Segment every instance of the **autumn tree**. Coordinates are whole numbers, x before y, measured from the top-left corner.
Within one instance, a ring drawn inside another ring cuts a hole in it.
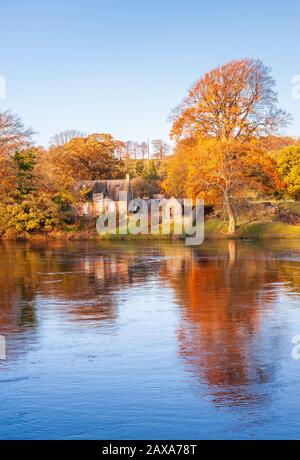
[[[138,198],[148,197],[152,198],[153,196],[154,195],[159,193],[160,189],[156,181],[151,180],[151,179],[139,176],[134,178],[133,178],[131,182],[132,190],[133,188],[134,197],[140,197]]]
[[[87,135],[86,134],[78,130],[66,130],[61,132],[54,135],[50,140],[50,145],[57,146],[63,146],[69,142],[71,140],[75,138],[81,137],[85,137]]]
[[[264,137],[260,138],[259,142],[262,148],[264,149],[272,155],[272,157],[276,158],[283,148],[295,145],[299,143],[299,139],[295,137],[287,136],[277,136],[271,135]]]
[[[140,143],[140,151],[141,157],[143,160],[147,158],[149,159],[149,144],[146,142],[144,141]]]
[[[72,211],[70,206],[65,199],[44,187],[45,183],[44,178],[39,175],[40,171],[36,169],[37,165],[37,158],[38,154],[46,154],[42,149],[30,147],[30,148],[20,149],[10,156],[4,156],[0,161],[1,166],[6,165],[5,173],[11,173],[0,180],[0,236],[11,237],[21,236],[26,237],[29,233],[36,232],[45,232],[62,227],[67,223],[71,222],[72,216]]]
[[[169,197],[173,196],[179,198],[183,198],[187,197],[188,180],[187,182],[189,170],[193,160],[193,150],[195,146],[194,141],[188,140],[182,140],[176,144],[175,150],[172,156],[163,162],[161,166],[163,169],[162,173],[163,177],[162,186],[163,189]]]
[[[270,70],[259,60],[251,59],[243,59],[228,63],[207,73],[193,85],[187,96],[175,114],[171,134],[178,142],[182,140],[195,141],[195,155],[198,159],[196,169],[194,164],[193,180],[195,185],[194,190],[198,193],[204,192],[217,195],[221,206],[226,211],[229,222],[229,234],[234,233],[236,226],[236,219],[237,203],[245,189],[250,188],[255,184],[259,184],[265,175],[264,168],[268,169],[267,165],[271,160],[266,158],[264,163],[258,149],[264,150],[259,144],[259,140],[276,133],[289,122],[289,115],[278,107],[277,96],[274,87],[275,83],[270,74]],[[253,146],[249,149],[243,145],[251,142]],[[203,142],[213,138],[214,143]]]
[[[124,143],[125,147],[126,155],[122,157],[130,158],[136,160],[142,159],[143,160],[149,157],[149,146],[147,142],[143,141],[144,142],[138,142],[129,140]]]
[[[131,159],[129,158],[134,158],[134,141],[128,140],[129,141],[125,141],[126,157],[126,158]]]
[[[26,146],[30,145],[33,132],[31,129],[26,129],[20,118],[15,114],[10,111],[0,112],[0,172],[1,170],[0,179],[0,201],[5,204],[8,197],[13,196],[16,178],[16,169],[12,157],[15,151],[15,150],[24,148]]]
[[[192,137],[196,134],[202,138],[213,137],[219,139],[246,139],[264,136],[275,133],[287,124],[289,117],[286,112],[278,108],[277,94],[274,88],[275,82],[270,74],[270,69],[259,60],[253,59],[243,59],[230,62],[207,73],[195,83],[182,103],[175,111],[171,136],[178,139]]]
[[[16,173],[14,165],[11,157],[4,155],[0,155],[0,169],[1,173],[0,178],[0,202],[5,202],[7,198],[11,196],[13,192],[16,178]]]
[[[255,140],[247,142],[238,142],[234,140],[198,139],[180,141],[177,145],[174,154],[167,164],[167,173],[162,185],[167,194],[181,197],[202,198],[207,202],[214,205],[227,216],[229,222],[228,233],[232,235],[235,231],[237,215],[241,209],[250,190],[256,193],[272,193],[282,187],[281,181],[276,169],[275,162],[262,151]]]
[[[118,177],[123,173],[122,169],[123,163],[119,161],[115,153],[115,143],[112,135],[100,133],[102,134],[92,134],[87,137],[71,139],[68,143],[62,146],[52,148],[49,153],[54,169],[61,186],[70,187],[77,180],[97,180]]]
[[[31,142],[31,138],[33,134],[33,130],[25,128],[25,127],[19,116],[15,114],[10,111],[0,112],[0,155],[8,154],[12,154],[16,150],[28,146]]]
[[[115,154],[117,158],[121,161],[121,160],[126,159],[127,155],[126,154],[126,146],[125,142],[119,140],[115,140],[114,142],[115,148]]]
[[[285,183],[287,190],[290,195],[295,195],[300,193],[300,145],[295,146],[287,147],[280,151],[278,162],[278,169],[284,183]]]
[[[170,151],[170,146],[165,142],[161,139],[157,139],[152,141],[153,157],[159,159],[163,159]]]
[[[236,229],[236,219],[243,202],[250,190],[257,192],[274,192],[280,185],[280,180],[276,171],[274,161],[263,153],[255,142],[239,142],[232,140],[223,140],[219,141],[213,140],[200,140],[196,143],[193,159],[190,166],[188,175],[187,190],[188,194],[194,196],[200,196],[218,205],[224,212],[227,216],[229,222],[228,233],[233,234]]]

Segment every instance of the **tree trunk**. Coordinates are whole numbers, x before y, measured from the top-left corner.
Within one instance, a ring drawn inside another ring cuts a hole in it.
[[[229,219],[228,234],[232,234],[231,235],[235,233],[236,229],[236,222],[235,218],[233,214],[229,214],[231,215],[228,215]]]
[[[228,230],[228,234],[231,235],[235,233],[236,229],[236,219],[232,210],[230,203],[229,197],[226,196],[225,199],[225,205],[228,218],[229,222]]]

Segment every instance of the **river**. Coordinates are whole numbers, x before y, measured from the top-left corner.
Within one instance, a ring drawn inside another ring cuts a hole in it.
[[[277,438],[292,439],[300,437],[300,363],[296,343],[300,334],[300,241],[239,242],[231,241],[207,242],[198,247],[190,247],[181,242],[134,242],[128,243],[82,242],[0,243],[0,334],[6,345],[0,360],[0,439],[270,439]]]

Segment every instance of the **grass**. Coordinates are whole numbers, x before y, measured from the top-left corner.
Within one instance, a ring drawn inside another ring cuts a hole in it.
[[[290,225],[284,223],[276,222],[259,222],[251,224],[245,224],[239,227],[234,238],[262,239],[300,239],[300,226]]]
[[[230,236],[227,232],[227,222],[223,222],[215,220],[206,222],[205,227],[205,239],[221,239],[225,238],[227,239],[231,238],[236,239],[255,239],[259,240],[268,239],[300,239],[300,225],[290,225],[282,222],[266,221],[244,222],[239,225],[234,235]]]
[[[273,239],[300,239],[300,225],[291,225],[280,222],[275,222],[271,220],[262,219],[252,222],[242,221],[238,226],[235,235],[228,235],[227,230],[228,226],[227,222],[220,220],[206,220],[204,233],[207,240],[230,239],[252,239],[256,240]],[[134,241],[139,240],[143,241],[168,240],[184,239],[184,235],[173,235],[173,225],[171,225],[171,234],[163,235],[160,227],[160,233],[156,235],[152,235],[149,228],[149,233],[144,235],[142,234],[134,235],[130,233],[124,234],[109,234],[99,235],[96,231],[95,226],[87,225],[86,228],[69,230],[68,232],[53,232],[53,234],[49,234],[49,238],[59,239],[82,240],[90,240],[99,239],[103,241]]]
[[[244,223],[240,225],[234,235],[228,235],[227,230],[227,222],[216,220],[210,220],[205,222],[205,239],[212,239],[210,240],[219,239],[255,239],[259,240],[266,239],[300,239],[300,226],[289,225],[281,222],[262,222],[258,221],[253,223]],[[105,235],[99,238],[103,240],[122,240],[126,241],[135,240],[161,240],[184,239],[184,235],[180,236],[157,234],[159,235],[135,235],[128,234],[124,235]]]

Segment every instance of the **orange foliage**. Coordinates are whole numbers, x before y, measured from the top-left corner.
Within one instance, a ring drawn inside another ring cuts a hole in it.
[[[277,96],[274,90],[274,81],[270,75],[269,70],[260,60],[250,59],[243,59],[230,62],[207,73],[194,84],[175,115],[171,133],[171,137],[182,138],[192,137],[196,134],[202,137],[213,137],[220,139],[259,137],[274,133],[289,122],[289,116],[277,107]]]
[[[248,142],[239,142],[235,140],[204,140],[199,138],[189,142],[183,141],[178,143],[174,156],[169,160],[166,178],[162,185],[166,192],[171,195],[179,190],[181,196],[192,198],[200,197],[205,199],[208,203],[216,204],[225,210],[234,231],[235,224],[234,222],[240,202],[246,197],[250,190],[269,193],[282,188],[282,184],[273,160],[260,149],[258,143],[253,140]]]
[[[55,146],[50,149],[48,160],[51,164],[52,174],[52,178],[56,177],[56,181],[58,182],[60,187],[68,187],[73,185],[74,181],[79,180],[94,180],[118,177],[119,173],[119,168],[123,165],[117,158],[115,149],[116,145],[112,136],[108,134],[93,134],[86,137],[82,137],[74,138],[62,146]]]

